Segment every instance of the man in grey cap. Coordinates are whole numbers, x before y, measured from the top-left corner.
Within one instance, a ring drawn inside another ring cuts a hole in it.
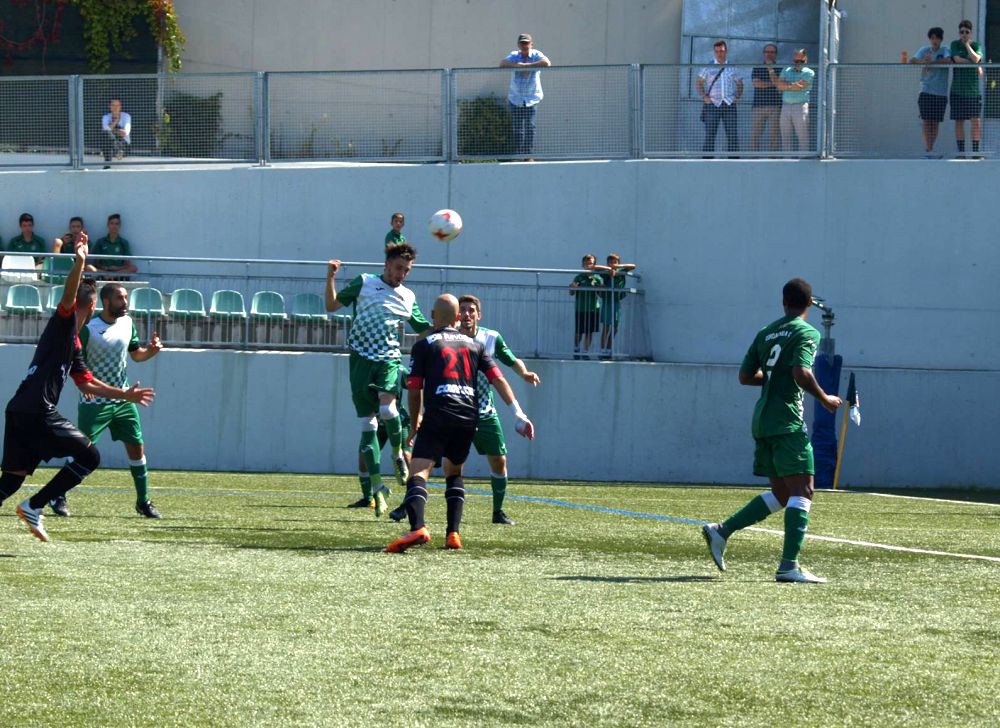
[[[513,51],[500,61],[500,67],[520,69],[512,73],[508,96],[513,125],[515,150],[514,154],[530,161],[533,145],[536,106],[542,100],[543,95],[538,68],[551,66],[549,59],[540,51],[534,48],[532,36],[522,32],[518,37],[518,50]]]

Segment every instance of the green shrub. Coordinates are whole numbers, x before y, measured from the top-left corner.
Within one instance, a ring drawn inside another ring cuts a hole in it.
[[[509,156],[514,152],[511,119],[506,99],[491,95],[458,101],[457,139],[458,156],[487,156],[498,157]]]
[[[180,92],[174,92],[164,104],[164,112],[156,131],[160,154],[168,156],[202,158],[218,156],[222,130],[221,105],[222,91],[207,97],[199,97]]]

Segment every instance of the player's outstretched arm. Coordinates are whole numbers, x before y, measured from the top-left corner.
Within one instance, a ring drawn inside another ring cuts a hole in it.
[[[155,398],[155,392],[153,388],[141,387],[139,382],[126,389],[111,386],[97,379],[92,379],[84,381],[77,381],[77,387],[83,394],[112,399],[128,401],[145,406],[149,406]]]
[[[73,266],[66,280],[63,295],[60,301],[60,306],[67,311],[75,302],[77,294],[83,275],[84,268],[89,249],[89,239],[86,232],[80,232],[74,243],[75,258]]]
[[[334,312],[344,306],[338,301],[335,286],[335,277],[342,261],[335,259],[328,260],[328,267],[325,290],[325,307],[328,312]]]
[[[835,412],[838,407],[842,404],[842,400],[838,397],[829,395],[821,388],[813,373],[811,368],[798,366],[794,366],[792,370],[793,377],[798,385],[804,390],[816,398],[821,404],[826,409],[830,412]]]
[[[130,357],[136,362],[142,362],[150,359],[161,351],[163,347],[158,333],[154,331],[148,345],[129,352]]]
[[[508,382],[501,376],[493,379],[491,383],[504,402],[509,405],[516,419],[515,430],[521,435],[530,440],[534,439],[534,428],[533,424],[522,410]]]
[[[524,360],[517,359],[512,366],[515,372],[527,382],[533,386],[536,386],[540,384],[540,378],[536,373],[529,371],[523,361]]]

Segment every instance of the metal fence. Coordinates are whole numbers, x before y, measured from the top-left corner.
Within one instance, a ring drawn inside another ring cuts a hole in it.
[[[145,340],[156,330],[168,347],[288,350],[345,351],[352,321],[350,308],[327,314],[323,308],[326,262],[299,261],[164,258],[133,258],[140,272],[120,281],[130,291],[130,309],[140,337]],[[518,356],[534,358],[571,358],[574,353],[575,308],[569,285],[577,270],[417,266],[406,280],[428,318],[435,298],[443,292],[472,293],[482,301],[483,325],[498,329]],[[0,343],[34,343],[62,294],[65,271],[72,257],[45,253],[38,258],[63,260],[62,265],[33,268],[29,256],[28,265],[13,270],[6,264],[0,275]],[[617,359],[650,359],[651,345],[640,279],[630,274],[625,288],[603,297],[612,308],[605,313],[607,357]],[[382,263],[346,263],[337,278],[340,288],[361,272],[381,272]],[[601,329],[595,335],[588,356],[594,359],[601,355]],[[401,340],[406,351],[417,336],[401,327]],[[615,318],[621,320],[616,332],[611,325]],[[90,256],[96,261],[106,256]]]
[[[523,123],[526,114],[507,103],[507,91],[514,71],[507,69],[456,69],[311,73],[260,73],[0,78],[0,166],[75,166],[199,162],[259,163],[318,160],[427,162],[499,160],[676,157],[830,157],[905,158],[924,154],[916,103],[924,73],[939,73],[950,84],[957,73],[973,74],[983,100],[976,115],[983,128],[980,155],[994,158],[1000,151],[999,65],[985,64],[976,68],[940,67],[930,70],[914,64],[830,64],[818,68],[809,99],[807,138],[803,142],[771,133],[780,109],[762,109],[752,82],[756,66],[726,66],[742,82],[743,92],[735,107],[735,135],[731,146],[722,122],[714,140],[708,140],[696,80],[706,65],[655,65],[554,67],[538,70],[545,97],[529,114],[533,136],[527,148],[515,146],[515,122]],[[132,119],[130,144],[115,158],[107,159],[107,136],[100,123],[112,98],[119,98]],[[947,117],[941,126],[939,143],[945,155],[953,153],[954,126]]]

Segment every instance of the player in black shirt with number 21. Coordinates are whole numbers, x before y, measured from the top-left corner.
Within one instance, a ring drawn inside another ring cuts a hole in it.
[[[534,426],[521,409],[509,385],[490,356],[486,354],[483,345],[456,330],[459,308],[457,299],[448,293],[437,298],[432,314],[434,331],[412,347],[408,395],[415,439],[404,505],[409,519],[410,531],[388,545],[386,552],[399,553],[432,540],[423,518],[427,497],[426,481],[436,461],[443,458],[446,479],[447,527],[445,548],[462,549],[459,531],[464,501],[462,467],[468,455],[476,429],[478,416],[478,401],[476,393],[476,374],[481,370],[503,400],[510,406],[517,421],[516,432],[529,439],[534,438]]]

